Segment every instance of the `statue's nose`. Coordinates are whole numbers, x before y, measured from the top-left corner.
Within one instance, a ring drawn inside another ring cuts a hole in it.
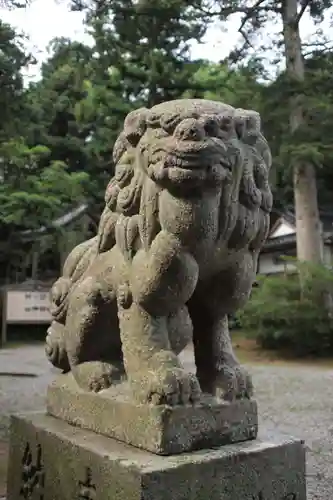
[[[205,135],[205,130],[203,125],[197,120],[193,118],[189,118],[183,120],[176,128],[174,132],[174,136],[179,140],[200,141],[204,139],[206,134]]]

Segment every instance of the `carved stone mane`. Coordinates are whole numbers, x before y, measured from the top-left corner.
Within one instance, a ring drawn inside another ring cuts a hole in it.
[[[105,197],[106,206],[101,218],[99,229],[99,252],[109,250],[116,242],[122,249],[127,258],[132,258],[138,248],[143,244],[147,249],[160,229],[158,196],[173,165],[165,167],[165,158],[175,147],[173,133],[178,125],[197,116],[201,119],[206,119],[199,112],[195,112],[197,100],[193,100],[193,106],[185,111],[181,106],[182,101],[174,101],[172,108],[163,104],[156,106],[150,110],[144,108],[131,112],[125,121],[123,130],[116,141],[114,149],[115,174],[107,186]],[[260,130],[261,125],[259,113],[237,109],[211,101],[211,108],[215,118],[209,126],[216,129],[216,136],[223,139],[230,164],[230,171],[239,169],[239,187],[232,193],[235,199],[230,199],[231,193],[224,193],[226,197],[222,201],[220,237],[229,238],[231,248],[248,243],[253,231],[257,232],[259,225],[263,228],[253,243],[253,247],[260,245],[266,236],[269,224],[268,214],[272,206],[272,196],[268,181],[268,176],[271,165],[270,149]],[[237,213],[237,221],[233,221],[230,212]],[[140,234],[142,242],[137,242]],[[259,205],[261,210],[256,212]],[[147,181],[148,177],[153,183]],[[151,234],[147,233],[149,227]]]

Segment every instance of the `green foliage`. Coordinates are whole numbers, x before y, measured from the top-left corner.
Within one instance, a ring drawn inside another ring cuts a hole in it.
[[[247,107],[258,108],[261,99],[262,87],[258,81],[258,74],[257,69],[250,64],[245,67],[240,67],[236,70],[231,68],[226,62],[214,63],[202,60],[193,76],[193,89],[189,88],[184,94],[184,97],[196,97],[222,101],[237,107]]]
[[[259,286],[253,289],[252,296],[243,310],[239,312],[237,317],[242,328],[254,332],[258,343],[265,348],[281,350],[297,356],[329,356],[333,354],[333,305],[332,301],[333,287],[333,271],[322,266],[294,262],[300,273],[259,278]]]
[[[180,97],[199,97],[225,101],[237,107],[250,107],[260,111],[265,133],[272,148],[275,198],[280,205],[293,204],[291,165],[300,160],[313,162],[317,168],[320,203],[331,202],[333,181],[333,152],[330,134],[333,124],[333,61],[331,53],[309,52],[306,58],[306,79],[303,83],[293,81],[283,73],[268,83],[262,56],[271,52],[257,50],[256,55],[248,43],[258,43],[257,34],[269,19],[281,19],[281,1],[266,0],[254,3],[246,0],[228,0],[223,2],[200,0],[189,2],[182,0],[71,0],[72,8],[84,11],[86,28],[92,39],[91,47],[62,37],[53,40],[49,48],[49,58],[44,62],[40,80],[27,88],[23,86],[22,70],[31,59],[24,51],[21,37],[9,26],[0,22],[0,208],[0,229],[3,242],[11,241],[7,237],[22,229],[31,229],[44,225],[83,199],[89,203],[89,214],[97,222],[102,209],[106,183],[113,173],[112,148],[127,113],[133,109]],[[190,58],[192,41],[201,42],[210,23],[216,19],[224,20],[236,11],[246,22],[243,27],[244,49],[232,53],[227,61],[216,63]],[[292,137],[289,128],[290,97],[297,93],[304,96],[303,109],[307,119]],[[322,14],[333,2],[326,0],[322,2],[310,2],[307,8],[313,19],[320,22]],[[269,41],[277,53],[282,47],[276,39]],[[12,260],[11,247],[7,245],[5,260]],[[20,0],[6,4],[26,3]],[[305,2],[299,0],[299,11]],[[242,52],[247,57],[237,58]],[[50,249],[57,247],[49,242]]]
[[[19,126],[19,117],[22,112],[22,108],[24,100],[23,83],[22,70],[27,63],[32,61],[30,55],[26,54],[22,47],[22,37],[17,34],[9,25],[0,20],[0,107],[1,111],[0,116],[0,141],[5,139],[16,133]]]
[[[197,68],[192,64],[189,51],[191,41],[201,41],[207,27],[201,17],[196,16],[192,8],[184,0],[142,0],[138,2],[131,0],[119,0],[112,2],[102,2],[98,0],[90,0],[86,6],[86,22],[89,30],[95,41],[94,53],[98,56],[95,60],[96,76],[100,83],[104,79],[104,86],[114,90],[121,88],[121,94],[124,100],[133,103],[136,107],[142,105],[151,106],[163,101],[177,98],[185,91],[191,87],[192,77]],[[118,82],[110,82],[110,70],[118,72]]]
[[[272,83],[261,87],[261,95],[259,102],[258,109],[261,113],[265,134],[271,147],[273,156],[273,166],[276,177],[275,197],[288,203],[293,203],[292,167],[298,161],[312,162],[316,167],[318,183],[319,200],[321,205],[330,204],[332,197],[333,175],[332,163],[333,159],[333,151],[331,145],[331,132],[333,125],[333,61],[332,54],[322,54],[318,53],[306,59],[305,64],[305,81],[300,86],[303,107],[306,120],[296,133],[292,135],[289,130],[289,110],[288,103],[293,87],[284,72]]]
[[[29,148],[23,139],[16,139],[0,145],[1,168],[0,199],[1,210],[0,215],[0,226],[1,234],[8,234],[19,230],[37,228],[42,225],[46,225],[56,217],[62,215],[67,208],[72,206],[74,199],[77,203],[83,197],[88,175],[83,172],[70,173],[66,164],[60,161],[51,161],[40,170],[40,162],[50,157],[50,151],[44,146],[37,146]]]
[[[127,113],[136,107],[148,105],[181,96],[190,85],[191,76],[198,69],[189,59],[189,42],[194,39],[199,40],[207,27],[192,14],[185,1],[177,0],[131,2],[126,0],[111,2],[89,0],[76,8],[85,8],[87,28],[93,39],[92,47],[63,38],[53,40],[50,46],[50,56],[42,67],[41,79],[25,90],[23,86],[22,69],[29,59],[21,48],[17,34],[8,25],[0,25],[0,83],[1,89],[0,104],[4,112],[0,118],[0,206],[1,261],[12,260],[11,243],[13,237],[18,243],[20,231],[45,226],[53,219],[79,203],[83,198],[89,203],[91,216],[97,220],[102,210],[105,187],[114,170],[112,159],[112,149]]]

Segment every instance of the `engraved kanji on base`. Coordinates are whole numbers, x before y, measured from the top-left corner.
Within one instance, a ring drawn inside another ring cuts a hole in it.
[[[20,497],[26,500],[34,499],[39,500],[44,500],[44,488],[45,474],[44,467],[42,463],[42,452],[41,445],[37,445],[36,461],[34,464],[31,448],[29,443],[26,443],[25,449],[22,460],[22,471],[21,480],[22,484],[20,490]]]
[[[95,500],[96,498],[96,487],[94,483],[93,485],[92,478],[92,472],[91,470],[88,466],[85,471],[85,480],[83,481],[79,481],[79,486],[80,488],[79,493],[78,500]]]

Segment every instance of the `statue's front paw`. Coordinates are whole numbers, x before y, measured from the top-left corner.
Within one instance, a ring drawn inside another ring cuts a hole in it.
[[[214,376],[213,385],[213,394],[228,401],[232,401],[236,399],[250,399],[253,394],[253,389],[252,378],[245,368],[238,364],[232,364],[222,363]]]
[[[110,363],[95,361],[83,363],[72,368],[72,373],[80,388],[92,392],[98,392],[109,387],[114,383],[121,380],[124,375],[124,371],[122,365],[118,366]]]
[[[151,371],[147,371],[140,375],[139,380],[136,376],[131,382],[134,396],[141,403],[150,403],[156,405],[166,404],[171,406],[180,405],[184,405],[190,403],[194,403],[200,399],[201,393],[199,382],[194,374],[187,373],[183,368],[174,367],[170,368]]]

